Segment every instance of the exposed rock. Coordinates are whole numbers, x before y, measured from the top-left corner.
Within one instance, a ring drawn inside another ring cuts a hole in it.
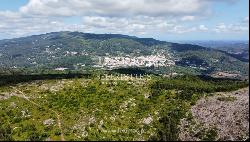
[[[91,117],[89,120],[89,124],[94,124],[96,122],[95,117]]]
[[[5,100],[10,98],[11,97],[16,95],[16,94],[12,92],[8,93],[10,92],[3,92],[1,93],[0,94],[0,100]]]
[[[15,108],[16,108],[16,103],[15,102],[11,102],[10,105],[10,107]]]
[[[21,117],[26,118],[26,117],[30,117],[32,115],[30,115],[28,110],[23,110],[21,111],[22,115]]]
[[[153,118],[151,116],[143,119],[143,123],[147,125],[151,123],[153,120]]]
[[[120,105],[120,110],[124,112],[124,111],[128,110],[129,107],[133,107],[136,106],[135,99],[134,98],[130,98],[130,99],[126,101]]]
[[[99,122],[98,129],[102,129],[103,124],[104,124],[103,120],[102,120]]]
[[[48,119],[44,121],[43,120],[43,124],[47,126],[50,126],[54,124],[54,120],[52,119]]]
[[[146,94],[148,93],[144,94],[144,98],[146,99],[150,97],[150,94]]]
[[[194,134],[199,132],[189,131],[195,129],[199,131],[207,129],[215,128],[216,126],[216,131],[218,135],[216,139],[219,140],[231,140],[235,141],[240,140],[244,140],[248,138],[249,128],[249,88],[245,88],[237,91],[226,93],[220,92],[213,96],[207,98],[207,99],[203,98],[198,101],[195,106],[193,106],[191,110],[193,117],[194,117],[192,121],[187,121],[186,119],[182,119],[180,128],[181,130],[179,136],[181,140],[193,141],[194,140],[200,140],[200,138],[195,138]],[[223,97],[221,96],[229,98],[234,98],[236,99],[231,99],[224,101],[224,99],[217,99]],[[193,127],[197,125],[197,128]]]

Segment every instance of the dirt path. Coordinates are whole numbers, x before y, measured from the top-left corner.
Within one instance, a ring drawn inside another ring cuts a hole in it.
[[[12,87],[15,91],[19,93],[20,94],[16,94],[13,96],[16,96],[20,98],[22,98],[33,104],[38,107],[42,108],[44,106],[42,106],[31,100],[21,91],[13,87]],[[61,121],[59,113],[54,110],[50,108],[49,111],[50,111],[56,114],[57,119],[57,123],[59,128],[61,132],[60,138],[61,136],[61,141],[65,141],[63,131],[61,124]]]
[[[51,109],[50,110],[56,114],[58,126],[61,132],[61,141],[65,141],[63,131],[62,129],[60,116],[57,112]]]

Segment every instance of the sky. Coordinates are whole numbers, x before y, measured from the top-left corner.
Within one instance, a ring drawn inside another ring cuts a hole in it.
[[[76,31],[88,33],[106,33],[123,34],[141,37],[150,37],[165,41],[182,40],[249,40],[249,0],[0,0],[0,39],[6,39],[46,33],[50,32],[65,31]]]

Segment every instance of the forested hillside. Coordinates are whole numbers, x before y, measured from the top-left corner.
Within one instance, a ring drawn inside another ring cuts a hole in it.
[[[140,38],[131,36],[115,34],[95,34],[75,32],[54,32],[45,34],[13,39],[3,40],[0,41],[0,66],[1,72],[7,72],[10,70],[27,70],[32,71],[48,69],[52,70],[56,69],[85,70],[91,68],[99,68],[103,69],[112,68],[117,68],[126,66],[147,67],[152,67],[154,71],[163,74],[169,73],[171,68],[173,72],[195,74],[211,74],[220,71],[234,73],[245,76],[248,75],[248,62],[242,61],[242,59],[237,56],[215,49],[188,44],[180,44],[161,41],[150,38]],[[126,64],[117,65],[117,63],[126,59]],[[154,62],[154,58],[160,58]]]

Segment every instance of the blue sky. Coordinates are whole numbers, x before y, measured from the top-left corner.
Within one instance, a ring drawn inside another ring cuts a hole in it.
[[[20,7],[28,3],[28,0],[10,0],[12,1],[8,0],[1,0],[0,8],[1,12],[3,10],[7,10],[18,11]]]
[[[89,0],[7,0],[1,0],[0,5],[0,39],[19,37],[56,31],[75,31],[97,33],[115,33],[133,35],[140,37],[153,37],[162,40],[248,40],[249,36],[249,1],[247,0],[160,0],[125,0],[121,1],[117,0],[97,0],[93,1]]]

